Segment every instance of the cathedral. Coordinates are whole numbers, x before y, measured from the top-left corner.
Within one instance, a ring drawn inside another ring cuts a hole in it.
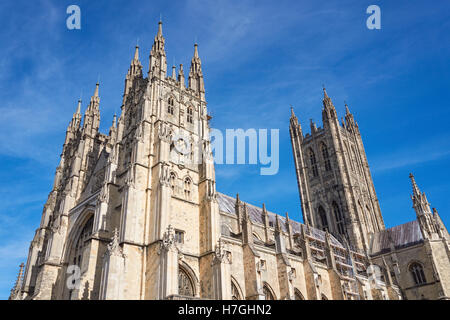
[[[182,65],[168,73],[161,21],[150,53],[148,74],[145,78],[137,46],[126,77],[120,117],[114,117],[108,134],[99,133],[100,113],[100,95],[98,83],[83,116],[80,101],[68,126],[59,165],[56,170],[53,187],[44,206],[41,220],[30,246],[26,265],[22,264],[10,296],[11,300],[66,299],[133,299],[320,300],[361,300],[450,299],[450,236],[436,209],[430,209],[425,193],[421,192],[412,174],[412,202],[416,215],[414,220],[389,229],[385,228],[358,125],[347,106],[345,119],[339,120],[335,107],[324,88],[322,119],[323,128],[311,122],[311,133],[304,134],[293,109],[290,118],[290,134],[304,224],[271,212],[264,205],[254,206],[237,195],[232,196],[217,192],[213,157],[209,135],[210,127],[201,61],[196,43],[187,80]],[[189,148],[190,152],[179,152],[179,140]]]

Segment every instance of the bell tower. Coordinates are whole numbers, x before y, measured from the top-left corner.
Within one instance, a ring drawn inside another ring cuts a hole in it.
[[[291,110],[290,127],[290,134],[304,223],[328,231],[343,241],[347,241],[356,249],[367,250],[369,243],[369,234],[380,231],[385,228],[358,125],[351,114],[347,105],[345,119],[338,120],[337,112],[324,87],[323,107],[322,112],[323,128],[318,127],[311,119],[311,133],[303,134],[301,126],[292,108]]]

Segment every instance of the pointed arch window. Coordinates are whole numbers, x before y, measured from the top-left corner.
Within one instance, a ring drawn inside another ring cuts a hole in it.
[[[265,300],[275,300],[275,298],[272,292],[272,291],[267,284],[264,284],[263,289],[263,293],[265,297]]]
[[[355,166],[358,172],[361,174],[361,169],[358,162],[356,150],[354,146],[352,146],[353,160],[355,164]]]
[[[171,96],[168,100],[168,109],[167,109],[169,114],[173,115],[174,113],[174,100]]]
[[[318,211],[319,216],[321,225],[323,230],[328,230],[328,222],[327,218],[326,213],[322,206],[319,206]]]
[[[193,282],[187,272],[180,266],[179,265],[178,280],[178,294],[184,296],[189,296],[193,297],[195,294]]]
[[[314,151],[311,149],[309,149],[309,155],[310,163],[313,175],[313,177],[317,177],[318,176],[318,172],[317,163]]]
[[[325,168],[326,171],[331,171],[331,164],[329,155],[328,148],[325,143],[322,142],[321,146],[322,156],[324,160]]]
[[[345,235],[345,228],[343,215],[340,209],[340,208],[336,202],[333,202],[332,206],[337,226],[337,227],[339,234],[344,235]]]
[[[171,171],[169,179],[170,185],[171,188],[173,192],[175,192],[176,180],[176,175],[173,171],[172,173]]]
[[[410,265],[409,270],[411,273],[413,280],[416,285],[418,285],[426,283],[426,280],[422,265],[416,262],[415,262]]]
[[[187,122],[192,124],[193,122],[193,109],[192,107],[188,107],[187,110]]]
[[[190,178],[188,176],[186,179],[185,177],[184,184],[184,193],[186,198],[190,198],[191,194],[191,185],[192,183]]]
[[[78,265],[80,268],[81,266],[83,255],[83,253],[86,247],[87,247],[88,241],[87,241],[92,233],[94,216],[91,216],[82,229],[76,243],[75,248],[73,262],[74,265]]]
[[[353,157],[349,148],[349,146],[347,142],[346,144],[345,144],[348,157],[348,158],[350,165],[352,171],[355,171],[353,160]]]
[[[231,285],[231,299],[234,300],[242,300],[239,290],[237,287],[237,286],[232,280]]]

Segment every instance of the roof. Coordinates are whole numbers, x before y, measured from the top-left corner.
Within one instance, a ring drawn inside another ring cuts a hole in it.
[[[235,209],[236,199],[227,195],[217,192],[217,197],[219,205],[219,210],[222,212],[234,215],[236,215]],[[264,224],[263,210],[259,207],[253,205],[243,201],[240,202],[245,203],[251,221],[254,223]],[[325,232],[316,228],[310,227],[309,230],[311,236],[320,240],[325,241]],[[291,219],[289,219],[293,234],[300,233],[301,229],[304,224]],[[276,225],[276,218],[277,214],[266,210],[269,218],[269,223],[272,227]],[[286,217],[278,215],[282,231],[287,232],[287,228]],[[334,236],[330,234],[331,242],[333,245],[345,248]]]
[[[414,220],[409,222],[387,229],[381,231],[373,234],[371,244],[371,255],[381,254],[382,253],[389,252],[391,249],[391,242],[396,250],[398,249],[411,246],[423,242],[423,238],[418,221]]]

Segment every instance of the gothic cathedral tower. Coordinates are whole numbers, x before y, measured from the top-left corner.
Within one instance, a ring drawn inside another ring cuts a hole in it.
[[[318,128],[311,120],[311,134],[303,135],[301,125],[291,109],[290,128],[290,133],[299,190],[303,219],[306,224],[326,230],[344,241],[348,241],[350,245],[356,249],[367,251],[369,244],[369,234],[379,231],[385,228],[364,148],[358,126],[346,104],[346,116],[339,122],[336,110],[324,87],[323,108],[322,112],[323,128]]]
[[[45,207],[41,225],[30,248],[30,255],[25,274],[25,293],[34,299],[163,299],[178,295],[219,298],[227,294],[214,287],[220,283],[222,264],[214,259],[219,236],[219,207],[216,196],[214,167],[209,138],[209,126],[201,61],[195,43],[187,87],[182,64],[177,75],[173,65],[172,75],[168,75],[162,24],[160,21],[150,54],[148,77],[144,77],[137,46],[126,77],[120,118],[115,117],[108,136],[98,132],[100,119],[98,83],[81,125],[80,103],[69,126],[60,165],[57,169],[54,188]],[[79,267],[79,285],[69,286],[74,267]],[[196,273],[210,276],[200,285],[193,285]]]

